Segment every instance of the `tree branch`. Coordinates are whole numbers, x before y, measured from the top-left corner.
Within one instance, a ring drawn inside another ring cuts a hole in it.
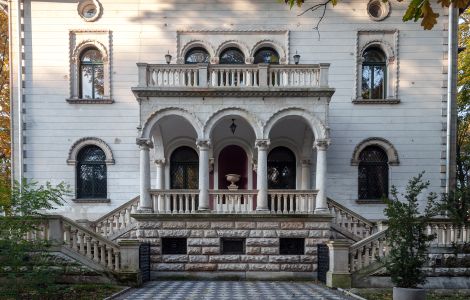
[[[313,29],[317,31],[320,40],[320,37],[319,26],[325,15],[327,6],[332,0],[327,0],[326,2],[314,5],[305,10],[297,16],[301,16],[303,15],[309,11],[315,11],[321,8],[323,8],[322,14],[319,19],[317,23]]]

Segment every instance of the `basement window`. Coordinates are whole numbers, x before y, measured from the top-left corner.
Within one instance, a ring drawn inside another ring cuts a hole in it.
[[[245,239],[243,238],[221,238],[221,254],[228,254],[226,255],[233,254],[245,254]]]
[[[162,253],[163,255],[168,254],[187,254],[187,239],[185,238],[161,238],[162,246]]]
[[[305,239],[301,238],[280,238],[280,249],[279,253],[282,255],[304,255],[305,251]]]

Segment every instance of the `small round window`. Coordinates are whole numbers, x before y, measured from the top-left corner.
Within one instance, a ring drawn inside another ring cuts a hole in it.
[[[370,0],[367,6],[367,11],[370,18],[375,21],[380,21],[388,17],[388,16],[390,12],[390,3],[388,2],[385,3],[381,0]]]
[[[95,21],[100,17],[101,13],[101,4],[96,0],[82,0],[80,1],[79,1],[77,9],[78,13],[85,21],[90,22]]]

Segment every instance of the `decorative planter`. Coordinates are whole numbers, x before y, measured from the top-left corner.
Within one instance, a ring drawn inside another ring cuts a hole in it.
[[[426,291],[425,289],[411,288],[404,288],[394,287],[393,290],[393,300],[425,300]]]

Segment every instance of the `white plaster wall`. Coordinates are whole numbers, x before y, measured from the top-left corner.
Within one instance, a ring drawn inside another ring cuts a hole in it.
[[[80,206],[86,210],[86,217],[93,219],[139,194],[138,149],[135,143],[139,121],[138,104],[129,88],[137,85],[137,62],[164,63],[164,55],[169,51],[176,57],[176,30],[201,29],[241,30],[248,29],[279,29],[290,30],[290,54],[297,52],[301,55],[301,63],[331,63],[329,83],[336,91],[330,104],[329,121],[332,143],[328,152],[328,196],[368,217],[380,218],[383,205],[357,205],[357,167],[351,166],[350,161],[354,147],[365,138],[376,136],[389,140],[398,150],[401,165],[391,167],[391,183],[402,189],[410,177],[425,169],[433,191],[439,192],[443,175],[440,171],[443,132],[441,110],[446,76],[444,56],[446,50],[445,11],[440,11],[441,18],[433,30],[424,32],[418,23],[403,23],[401,19],[407,4],[392,0],[392,12],[384,22],[373,22],[367,17],[366,8],[367,1],[342,1],[333,9],[329,8],[320,26],[320,35],[313,29],[321,12],[310,13],[298,18],[299,8],[290,9],[274,0],[160,0],[120,1],[102,0],[103,16],[96,22],[86,23],[77,14],[77,1],[26,1],[25,10],[25,151],[26,177],[42,182],[49,181],[57,183],[63,180],[74,186],[75,168],[66,164],[69,148],[77,140],[85,136],[95,136],[104,140],[112,149],[117,164],[108,166],[108,195],[111,200],[110,204],[68,204],[66,212],[76,218]],[[397,105],[353,105],[356,59],[356,31],[364,29],[399,29],[399,96],[401,103]],[[111,52],[111,89],[115,103],[110,105],[70,104],[65,101],[69,96],[69,29],[104,29],[112,31]]]

